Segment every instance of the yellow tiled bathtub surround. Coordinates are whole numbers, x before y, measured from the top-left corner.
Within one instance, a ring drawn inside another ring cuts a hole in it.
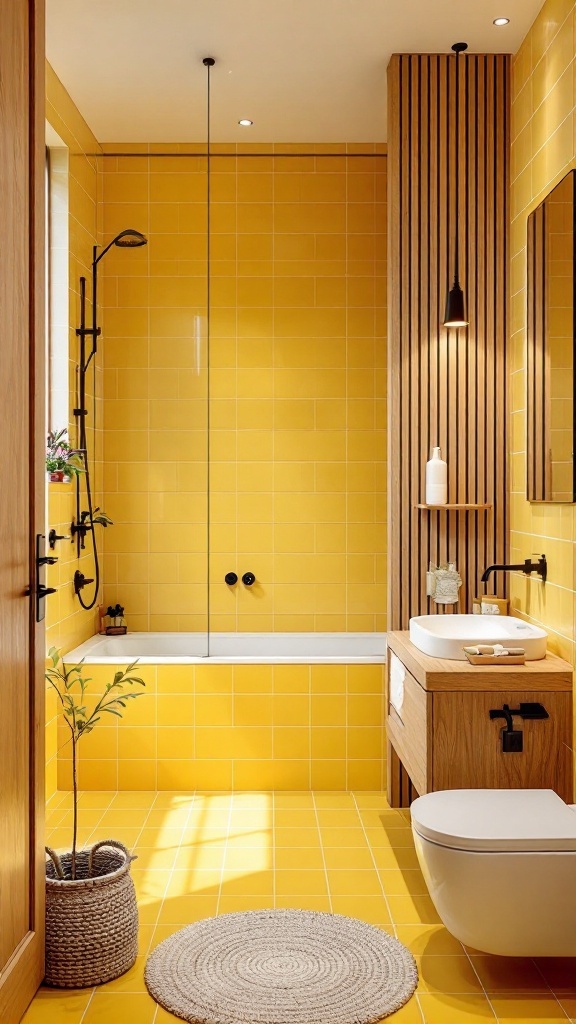
[[[103,272],[106,315],[104,428],[105,504],[118,525],[105,533],[105,601],[124,604],[130,627],[139,630],[203,630],[209,601],[209,626],[216,631],[365,631],[385,629],[385,382],[386,160],[381,147],[276,147],[272,157],[255,146],[251,155],[237,155],[234,147],[215,147],[211,179],[211,241],[209,381],[202,335],[198,362],[196,338],[206,307],[206,160],[185,146],[186,156],[157,155],[162,146],[139,147],[145,155],[104,156],[101,228],[107,237],[128,223],[148,234],[149,245],[128,261],[110,255]],[[256,573],[256,586],[228,589],[222,580],[227,571]],[[206,592],[208,550],[210,593]],[[209,483],[208,538],[206,490]]]
[[[197,788],[208,790],[251,790],[263,787],[281,790],[303,790],[384,789],[385,783],[383,664],[208,664],[140,664],[137,671],[146,683],[145,694],[129,705],[122,720],[105,715],[94,732],[82,739],[79,745],[79,783],[83,789],[171,790]],[[71,787],[70,755],[65,724],[60,721],[58,781],[62,790]],[[119,666],[88,664],[85,672],[91,679],[87,700],[101,692]]]
[[[528,216],[576,162],[575,52],[576,6],[573,0],[547,0],[513,61],[511,225],[511,406],[512,410],[511,495],[511,562],[520,562],[531,552],[545,552],[548,560],[548,579],[544,587],[536,579],[513,576],[511,582],[511,610],[544,625],[549,633],[551,648],[576,665],[576,509],[572,504],[530,504],[526,500],[526,241]]]
[[[79,279],[81,275],[89,277],[92,258],[92,247],[97,241],[97,164],[98,143],[51,67],[46,64],[47,107],[45,117],[67,148],[67,163],[68,223],[63,225],[68,242],[69,290],[69,409],[59,426],[68,427],[72,444],[77,442],[76,424],[72,415],[75,399],[78,342],[75,334],[79,310]],[[58,558],[57,565],[47,568],[47,584],[58,591],[46,600],[46,649],[54,645],[67,651],[95,633],[98,627],[96,613],[83,611],[74,596],[72,580],[76,567],[92,578],[92,564],[88,554],[90,542],[88,538],[86,555],[78,563],[75,546],[68,541],[60,541],[54,553]],[[51,484],[48,488],[46,534],[53,526],[59,535],[69,535],[71,522],[76,510],[75,486],[71,484]],[[55,693],[48,687],[46,697],[46,786],[48,795],[56,789],[57,763],[56,720],[57,710]],[[95,504],[101,504],[101,431],[92,427],[89,420],[88,434],[93,458],[93,486],[95,490]],[[90,410],[97,408],[96,424],[101,426],[99,407],[102,392],[101,369],[96,360],[95,375],[89,374],[87,382],[87,397]],[[94,382],[96,387],[96,401],[94,406]]]
[[[71,991],[40,989],[22,1024],[170,1024],[176,1019],[154,1003],[144,986],[143,971],[147,954],[168,936],[199,919],[229,912],[273,908],[299,908],[351,915],[390,932],[411,949],[418,963],[419,983],[415,997],[389,1019],[396,1024],[551,1024],[576,1018],[576,982],[572,961],[551,958],[539,960],[492,957],[464,947],[439,923],[416,859],[407,811],[390,810],[382,793],[276,793],[261,791],[243,794],[124,792],[85,792],[80,797],[80,843],[91,843],[114,834],[139,856],[132,866],[140,912],[139,957],[134,967],[123,977],[95,989]],[[58,849],[69,848],[71,823],[70,794],[57,793],[48,805],[47,842]]]

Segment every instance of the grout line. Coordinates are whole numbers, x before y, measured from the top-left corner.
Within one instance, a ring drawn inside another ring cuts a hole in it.
[[[568,1020],[571,1020],[571,1017],[562,1005],[558,996],[553,990],[550,984],[547,980],[542,971],[540,966],[536,960],[537,959],[532,958],[532,962],[536,968],[543,980],[550,993],[555,1000],[558,1004]]]
[[[78,1024],[82,1024],[85,1019],[94,997],[97,989],[94,987],[91,992],[88,1002],[79,1020]]]
[[[316,791],[311,791],[313,805],[320,842],[320,846],[322,857],[324,874],[328,897],[329,905],[329,912],[333,913],[332,895],[330,889],[328,873],[325,857],[323,838],[318,815],[318,810],[316,802]]]
[[[373,868],[377,874],[383,897],[385,902],[392,929],[396,938],[396,925],[393,918],[384,885],[380,876],[380,873],[374,857],[373,849],[366,832],[366,827],[362,819],[361,810],[358,805],[355,792],[351,792],[351,796],[355,807],[370,854],[373,864]]]
[[[272,842],[271,846],[272,864],[272,886],[273,890],[272,894],[273,900],[273,908],[276,909],[276,899],[277,895],[276,890],[276,816],[275,791],[273,790],[271,794],[272,806]]]
[[[232,813],[234,804],[233,797],[234,789],[228,795],[229,799],[228,812],[228,817],[224,847],[224,854],[220,871],[220,880],[218,892],[215,916],[218,916],[220,912],[220,904],[222,893],[222,887],[227,859],[227,855],[230,837],[231,823]]]

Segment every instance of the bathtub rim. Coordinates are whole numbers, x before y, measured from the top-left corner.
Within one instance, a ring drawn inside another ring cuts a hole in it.
[[[387,634],[381,631],[340,633],[323,632],[283,633],[215,633],[211,636],[233,640],[238,637],[268,640],[272,637],[287,638],[295,642],[311,637],[326,640],[336,638],[340,641],[364,639],[368,642],[375,642],[383,648],[381,652],[366,654],[342,653],[338,655],[316,654],[301,654],[204,655],[167,656],[159,655],[97,655],[97,646],[108,638],[122,641],[123,637],[105,637],[97,633],[62,656],[68,666],[82,661],[87,665],[121,665],[128,661],[137,659],[139,665],[188,665],[280,664],[386,664]],[[131,631],[125,635],[134,638],[139,634],[164,638],[187,635],[183,633],[147,631]]]

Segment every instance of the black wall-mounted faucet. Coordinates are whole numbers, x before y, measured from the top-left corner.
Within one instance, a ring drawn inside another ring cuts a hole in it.
[[[487,582],[491,573],[497,571],[520,571],[527,575],[531,575],[535,571],[541,578],[544,583],[547,577],[547,565],[546,556],[543,554],[539,557],[538,562],[532,562],[530,558],[525,559],[524,563],[518,564],[495,564],[488,567],[484,572],[481,578],[481,582]]]

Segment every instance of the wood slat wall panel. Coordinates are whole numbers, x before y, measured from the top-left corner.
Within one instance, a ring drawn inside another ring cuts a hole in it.
[[[455,560],[463,579],[459,605],[446,610],[470,611],[483,569],[491,563],[507,561],[508,539],[507,481],[507,408],[506,379],[510,66],[509,55],[466,55],[460,58],[460,149],[455,153],[456,93],[456,58],[452,55],[408,55],[393,55],[388,70],[389,135],[388,146],[390,284],[389,305],[389,629],[406,629],[410,616],[443,610],[425,597],[425,575],[429,561]],[[493,504],[488,512],[435,512],[414,508],[424,500],[425,465],[435,444],[439,444],[448,464],[449,502]],[[470,327],[458,330],[442,328],[445,298],[453,276],[457,157],[459,161],[458,219],[460,235],[460,276],[466,297]]]

